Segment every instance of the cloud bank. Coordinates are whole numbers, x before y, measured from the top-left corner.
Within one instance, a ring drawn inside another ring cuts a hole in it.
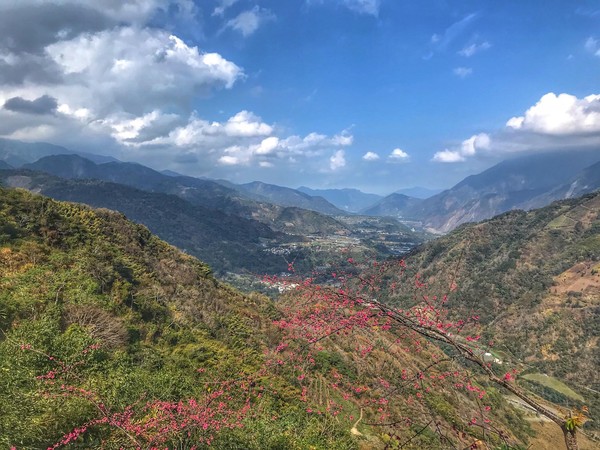
[[[434,153],[432,161],[450,163],[462,162],[479,155],[494,155],[501,156],[509,153],[520,152],[546,151],[556,149],[577,149],[600,145],[600,95],[595,94],[580,98],[567,93],[556,94],[551,92],[542,96],[538,102],[526,110],[523,115],[510,118],[506,123],[505,128],[490,134],[480,133],[464,140],[460,145]]]

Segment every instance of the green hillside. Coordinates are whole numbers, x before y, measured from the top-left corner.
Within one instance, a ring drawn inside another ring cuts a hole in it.
[[[600,353],[598,346],[600,335],[600,193],[557,203],[544,208],[527,212],[513,211],[478,224],[464,225],[448,235],[424,245],[407,258],[408,269],[419,273],[432,292],[448,292],[453,281],[457,290],[451,294],[448,308],[457,318],[477,314],[482,325],[482,332],[486,340],[494,341],[494,350],[503,361],[517,363],[524,374],[530,373],[528,387],[550,399],[566,406],[575,406],[582,403],[592,406],[592,415],[597,419],[588,426],[597,428],[600,423],[599,379]],[[564,382],[566,389],[555,387]],[[553,376],[558,383],[550,383]]]
[[[144,227],[128,221],[121,214],[53,200],[19,190],[0,189],[0,339],[0,447],[24,449],[55,448],[181,448],[266,449],[396,448],[419,449],[469,445],[483,438],[495,449],[505,442],[526,442],[528,425],[504,402],[500,393],[482,379],[469,378],[468,389],[443,386],[434,381],[411,382],[444,353],[423,340],[417,352],[405,352],[403,338],[376,327],[335,335],[322,341],[302,360],[281,346],[281,325],[291,312],[305,303],[292,292],[278,304],[258,295],[243,295],[214,279],[208,266],[156,238]],[[501,436],[482,433],[470,419],[483,408],[478,396],[470,392],[472,385],[477,395],[484,386],[488,392],[484,402],[494,407],[489,416],[495,428],[505,430]],[[435,369],[436,377],[452,372],[462,379],[471,374],[455,362],[440,362]],[[289,346],[305,352],[306,347],[289,341]],[[370,351],[356,351],[357,345]]]

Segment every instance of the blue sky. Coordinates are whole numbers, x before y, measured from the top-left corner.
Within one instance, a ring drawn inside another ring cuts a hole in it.
[[[369,192],[386,193],[409,186],[447,187],[500,161],[518,154],[563,149],[574,151],[600,145],[600,1],[322,0],[108,0],[0,1],[0,130],[0,135],[24,140],[52,142],[193,175],[243,182],[258,180],[295,187],[357,187]]]

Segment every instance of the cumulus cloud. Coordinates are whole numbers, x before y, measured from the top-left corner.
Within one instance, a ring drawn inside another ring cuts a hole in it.
[[[465,161],[466,158],[462,155],[461,155],[459,151],[455,150],[450,150],[446,149],[442,151],[436,152],[433,158],[433,161],[445,163],[452,163]]]
[[[231,88],[236,81],[243,77],[243,70],[217,53],[205,53],[196,47],[189,46],[178,37],[161,30],[124,27],[83,35],[71,40],[61,41],[47,47],[46,52],[61,69],[66,83],[57,90],[62,96],[56,95],[63,102],[69,104],[85,103],[86,107],[102,114],[115,109],[136,114],[161,106],[187,104],[191,95],[204,93],[217,88]]]
[[[473,43],[466,46],[458,52],[460,55],[468,58],[482,51],[488,50],[492,45],[487,41],[479,43]]]
[[[346,163],[344,150],[337,150],[330,158],[329,160],[330,166],[331,171],[335,171],[341,168],[345,167]]]
[[[354,138],[348,130],[328,135],[315,132],[301,135],[287,133],[252,112],[243,109],[224,118],[205,118],[197,112],[199,102],[221,90],[230,89],[246,78],[243,69],[221,55],[196,46],[166,30],[148,26],[156,18],[197,13],[191,0],[109,0],[102,2],[87,0],[21,0],[17,2],[0,2],[0,135],[16,139],[49,141],[76,148],[112,153],[122,158],[181,170],[184,165],[195,164],[195,173],[224,176],[226,166],[242,166],[264,168],[286,166],[317,172],[323,168],[338,170],[346,165],[344,149],[352,145]],[[255,7],[244,14],[232,15],[228,27],[247,36],[274,17],[268,10]],[[216,1],[215,16],[224,16],[237,0]],[[358,2],[352,7],[367,13],[380,2]]]
[[[452,149],[446,149],[442,151],[436,152],[432,160],[436,162],[448,163],[452,163],[465,161],[468,157],[472,157],[482,150],[489,150],[491,147],[491,139],[489,135],[485,133],[479,133],[481,134],[474,135],[463,141],[458,148]]]
[[[245,37],[249,36],[258,30],[259,27],[266,22],[276,19],[272,12],[266,9],[256,6],[252,9],[241,13],[236,17],[230,20],[226,23],[225,28],[229,28],[240,33]]]
[[[5,101],[4,108],[10,111],[37,115],[52,114],[57,110],[58,104],[56,99],[48,95],[44,95],[33,100],[28,100],[21,97],[13,97]]]
[[[548,93],[541,98],[536,104],[527,110],[523,116],[514,117],[508,120],[507,127],[516,130],[531,131],[536,133],[559,136],[600,133],[600,95],[590,95],[580,99],[573,95]]]
[[[454,69],[453,68],[453,73],[460,78],[465,78],[471,75],[473,72],[472,68],[466,67],[458,67]]]
[[[435,153],[432,161],[450,163],[461,162],[481,154],[501,156],[506,154],[520,152],[536,152],[568,149],[572,150],[596,148],[600,145],[600,95],[594,94],[581,98],[565,93],[560,94],[548,93],[543,96],[521,116],[512,117],[506,123],[505,127],[494,132],[492,136],[486,133],[481,133],[470,137],[457,146]]]
[[[362,157],[363,160],[368,161],[376,161],[380,159],[380,156],[376,153],[371,151],[367,151]]]
[[[399,161],[407,161],[409,158],[409,154],[403,150],[399,148],[397,148],[392,151],[388,157],[390,160],[398,162]]]
[[[254,153],[258,155],[268,155],[273,154],[279,145],[279,138],[274,136],[263,139],[260,144],[254,149]]]

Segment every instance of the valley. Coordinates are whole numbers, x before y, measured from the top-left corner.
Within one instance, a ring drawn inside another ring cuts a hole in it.
[[[397,309],[421,308],[420,296],[449,294],[445,315],[449,321],[477,315],[472,332],[481,334],[483,346],[458,332],[452,341],[483,358],[493,358],[494,371],[514,370],[519,388],[560,417],[569,408],[589,408],[588,421],[580,434],[581,448],[594,448],[600,403],[598,380],[598,299],[600,295],[599,237],[600,195],[589,194],[529,211],[510,211],[486,221],[460,224],[466,217],[483,218],[497,210],[476,206],[480,200],[471,200],[471,208],[479,208],[477,214],[465,217],[460,207],[453,214],[463,218],[443,226],[457,229],[441,236],[430,233],[434,218],[420,215],[442,198],[455,197],[465,183],[424,200],[398,194],[376,199],[373,206],[358,213],[305,193],[272,185],[256,184],[240,186],[229,183],[161,173],[140,165],[116,161],[96,162],[78,155],[48,155],[15,169],[7,163],[0,171],[0,184],[18,191],[2,191],[4,197],[18,199],[24,189],[36,195],[20,199],[30,206],[45,201],[43,196],[92,206],[112,221],[133,220],[205,264],[201,268],[202,275],[227,290],[228,282],[268,310],[275,307],[280,315],[308,276],[325,289],[337,289],[353,277],[367,277],[372,263],[385,265],[403,259],[407,269],[378,273],[383,283],[376,287],[381,303]],[[531,405],[502,394],[496,420],[511,424],[512,438],[544,448],[550,434],[539,426],[555,427],[551,420],[532,413]],[[17,256],[16,237],[38,232],[46,245],[64,247],[65,231],[54,233],[37,228],[32,221],[23,231],[15,220],[14,208],[32,208],[16,203],[4,217],[4,280],[12,279],[8,267],[27,273],[27,268],[9,260],[47,261],[45,256]],[[320,351],[340,360],[334,367],[356,373],[356,380],[368,384],[384,372],[366,372],[347,341],[331,338],[335,345],[325,344]],[[381,353],[390,337],[371,335],[358,330],[355,338],[369,348],[369,342],[380,342],[373,364],[403,364],[418,371],[427,361],[396,354],[394,363]],[[586,167],[569,189],[547,188],[552,193],[535,196],[549,200],[569,193],[595,191],[595,166]],[[94,283],[108,284],[82,295],[116,296],[114,276],[99,275]],[[358,436],[368,436],[369,445],[381,446],[383,437],[372,429],[360,428]],[[1,313],[9,326],[23,310],[18,304]],[[154,318],[159,308],[173,309],[174,297],[150,307]],[[358,403],[348,400],[346,421],[355,420]],[[442,405],[428,402],[429,409],[449,421]],[[117,262],[113,258],[91,264],[109,270]],[[446,348],[424,343],[430,352],[451,355]],[[75,203],[57,209],[85,215]],[[317,382],[323,390],[331,373],[324,371]],[[480,373],[475,379],[488,390],[496,393]],[[178,305],[172,312],[179,318],[190,306]],[[146,334],[144,345],[157,345],[155,339]],[[514,427],[520,413],[528,425]],[[398,412],[407,406],[401,402],[389,411]],[[202,312],[203,324],[215,321]],[[245,313],[257,320],[255,307]],[[322,394],[311,401],[323,406]],[[129,293],[120,302],[141,294]],[[125,278],[132,287],[141,282]],[[108,210],[118,211],[124,215],[112,216]],[[6,281],[9,290],[18,281]],[[348,204],[348,191],[340,199]],[[424,418],[422,404],[416,414]],[[330,402],[336,395],[326,390]],[[442,398],[451,394],[443,387]],[[536,436],[525,437],[535,428]],[[336,200],[331,190],[324,193]],[[165,289],[154,285],[155,293]],[[117,307],[112,314],[124,314]],[[347,364],[359,364],[350,370]]]
[[[0,450],[600,450],[600,3],[596,0],[547,2],[344,0],[0,0]]]

